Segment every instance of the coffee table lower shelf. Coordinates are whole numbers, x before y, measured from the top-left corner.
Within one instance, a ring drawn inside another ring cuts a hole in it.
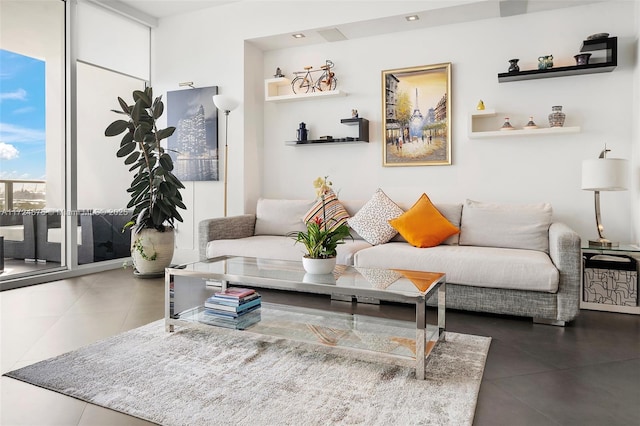
[[[181,326],[232,333],[239,332],[249,337],[264,341],[273,341],[285,339],[325,352],[358,358],[365,361],[417,368],[416,373],[417,378],[424,378],[424,370],[420,371],[421,363],[416,358],[416,345],[420,338],[420,331],[417,331],[415,322],[360,315],[269,303],[262,303],[261,308],[249,314],[257,321],[243,329],[235,329],[232,324],[226,327],[212,324],[203,307],[195,307],[165,319],[166,331],[173,331],[175,326]],[[428,324],[425,331],[425,362],[438,341],[444,339],[446,333],[436,325]]]

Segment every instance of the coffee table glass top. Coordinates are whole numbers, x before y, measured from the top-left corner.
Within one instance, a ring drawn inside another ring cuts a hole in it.
[[[380,298],[384,300],[406,302],[419,297],[426,297],[440,284],[444,282],[445,275],[441,273],[411,271],[396,269],[381,269],[353,267],[337,264],[332,274],[314,275],[305,272],[300,262],[242,257],[224,256],[217,258],[186,264],[172,270],[178,275],[186,275],[208,279],[235,282],[254,283],[260,287],[327,294],[349,294]]]

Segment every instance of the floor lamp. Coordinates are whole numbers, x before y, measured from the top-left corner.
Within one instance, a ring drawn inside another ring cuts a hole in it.
[[[224,171],[224,217],[227,217],[227,193],[228,149],[228,119],[229,113],[239,105],[238,101],[225,95],[214,95],[213,98],[214,103],[217,108],[225,113],[225,148]]]
[[[601,222],[600,205],[600,191],[618,191],[627,189],[627,160],[615,158],[606,158],[607,152],[611,152],[605,147],[597,159],[584,160],[582,166],[582,189],[587,190],[594,191],[595,211],[597,229],[599,238],[596,240],[589,240],[589,246],[596,248],[604,248],[617,247],[619,243],[608,240],[604,235],[604,229]]]

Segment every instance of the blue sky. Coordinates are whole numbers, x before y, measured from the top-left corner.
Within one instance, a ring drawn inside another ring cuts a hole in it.
[[[45,179],[45,162],[46,158],[45,139],[45,62],[37,59],[0,49],[0,179]]]

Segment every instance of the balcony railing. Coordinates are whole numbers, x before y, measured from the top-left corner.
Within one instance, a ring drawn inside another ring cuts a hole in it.
[[[37,209],[43,209],[46,205],[46,181],[42,180],[0,179],[0,211],[8,211],[16,209],[28,210]]]

